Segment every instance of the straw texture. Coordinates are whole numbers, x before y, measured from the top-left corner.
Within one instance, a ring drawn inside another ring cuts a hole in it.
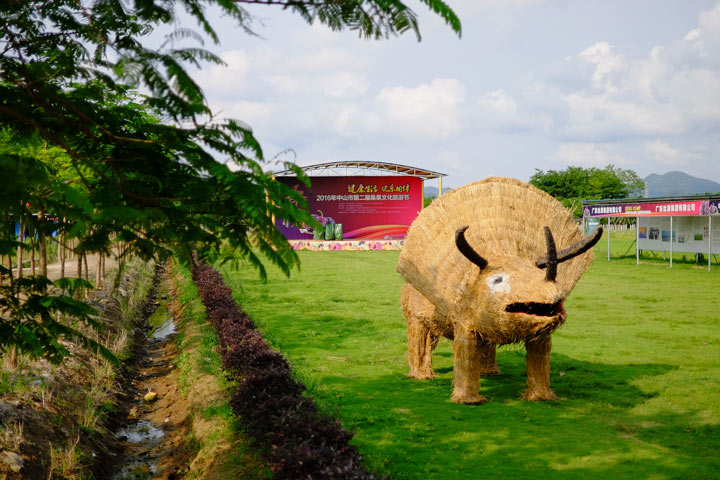
[[[459,252],[454,242],[454,233],[460,226],[469,225],[466,235],[469,244],[492,265],[494,256],[505,255],[527,259],[533,262],[547,254],[543,227],[549,227],[560,250],[581,239],[582,235],[569,210],[548,194],[528,184],[512,178],[491,177],[461,187],[439,198],[422,211],[410,228],[400,256],[397,271],[443,314],[453,316],[458,306],[456,301],[461,286],[459,281],[473,267],[472,263]],[[593,258],[591,251],[558,265],[557,282],[564,298],[569,294]]]
[[[500,373],[496,360],[496,345],[524,342],[526,347],[528,388],[523,397],[529,400],[551,400],[556,398],[550,387],[550,369],[551,333],[565,321],[563,303],[593,258],[591,247],[600,236],[584,240],[569,211],[548,194],[515,179],[492,177],[462,187],[438,199],[420,214],[409,230],[397,268],[407,281],[402,290],[401,302],[408,326],[408,357],[410,370],[407,376],[424,379],[433,378],[432,353],[441,335],[452,340],[454,355],[452,401],[458,403],[484,403],[487,399],[478,393],[480,376]]]

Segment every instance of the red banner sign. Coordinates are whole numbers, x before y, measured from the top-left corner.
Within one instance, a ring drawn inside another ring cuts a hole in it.
[[[355,176],[351,177],[311,177],[311,187],[306,187],[294,177],[279,177],[278,180],[301,192],[308,202],[310,211],[316,219],[326,227],[326,232],[313,232],[309,226],[292,226],[278,218],[278,226],[288,239],[338,239],[341,235],[334,235],[330,232],[334,228],[327,226],[340,224],[342,228],[335,228],[334,231],[342,231],[342,239],[393,239],[404,238],[410,225],[418,215],[422,207],[422,178],[408,176]]]
[[[584,217],[626,217],[649,216],[680,216],[703,215],[717,215],[720,208],[719,201],[696,200],[698,201],[676,201],[649,203],[612,204],[600,205],[589,205],[584,207]]]

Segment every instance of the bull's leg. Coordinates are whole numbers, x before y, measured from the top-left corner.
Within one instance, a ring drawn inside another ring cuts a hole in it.
[[[501,373],[496,360],[496,344],[484,341],[481,341],[479,346],[481,359],[481,366],[480,375],[497,375]]]
[[[431,332],[429,328],[418,318],[413,316],[408,316],[407,324],[408,326],[408,358],[410,370],[407,376],[412,378],[425,379],[434,378],[436,375],[432,368],[432,353],[439,341],[439,337]]]
[[[553,400],[558,399],[550,387],[550,363],[551,341],[550,335],[542,335],[530,341],[526,341],[526,350],[527,378],[528,388],[524,395],[525,399],[530,401]]]
[[[484,403],[488,399],[478,393],[479,387],[479,380],[482,368],[482,358],[479,338],[472,332],[456,330],[453,342],[454,358],[453,375],[453,391],[451,400],[456,403],[471,404]]]

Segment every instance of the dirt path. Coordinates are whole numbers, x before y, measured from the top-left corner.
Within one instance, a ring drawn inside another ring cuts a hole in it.
[[[136,334],[136,346],[137,372],[127,393],[131,401],[126,423],[116,434],[124,447],[123,458],[117,473],[113,476],[113,480],[146,479],[165,479],[182,478],[192,452],[189,447],[190,429],[189,407],[187,399],[179,392],[175,364],[177,353],[175,342],[175,326],[169,310],[170,296],[167,275],[161,272],[155,300],[156,309],[149,319],[150,330]],[[155,393],[156,399],[149,399]]]
[[[61,266],[59,262],[47,264],[47,277],[51,280],[56,280],[60,278]],[[99,255],[95,254],[88,254],[87,259],[87,267],[91,277],[96,274]],[[77,263],[75,259],[73,259],[65,262],[65,277],[73,278],[77,277]],[[110,256],[105,258],[105,270],[108,271],[116,264],[114,257]],[[23,275],[26,276],[32,275],[32,269],[29,267],[23,267]],[[17,276],[18,271],[16,265],[13,265],[13,275]],[[36,267],[36,274],[39,274],[39,267]],[[83,262],[83,273],[85,270],[85,265]]]

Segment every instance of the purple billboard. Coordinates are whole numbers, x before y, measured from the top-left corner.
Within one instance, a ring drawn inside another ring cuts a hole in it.
[[[408,228],[422,209],[423,193],[422,178],[407,176],[353,176],[351,177],[311,177],[311,186],[307,187],[294,177],[278,177],[277,180],[301,192],[307,201],[312,215],[325,227],[327,231],[336,233],[314,232],[310,226],[296,227],[278,219],[277,224],[284,235],[289,239],[334,239],[364,240],[369,239],[400,239],[406,236]]]

